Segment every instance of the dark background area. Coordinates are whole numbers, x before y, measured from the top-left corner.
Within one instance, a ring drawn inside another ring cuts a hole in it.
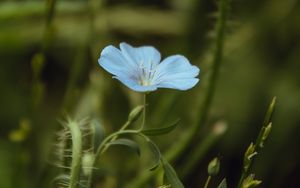
[[[130,90],[114,79],[98,65],[97,60],[102,49],[109,44],[117,45],[124,41],[135,46],[144,45],[153,45],[166,57],[173,54],[182,54],[201,69],[199,85],[186,92],[162,89],[149,95],[148,124],[152,126],[163,126],[180,117],[181,123],[177,130],[166,136],[154,139],[163,151],[176,143],[176,139],[192,125],[199,115],[197,110],[203,101],[203,93],[207,89],[208,77],[212,63],[215,34],[214,30],[218,11],[217,2],[205,0],[159,0],[149,1],[145,0],[69,1],[57,1],[51,25],[46,22],[47,14],[46,1],[10,1],[1,0],[0,5],[0,133],[0,188],[11,188],[51,187],[50,183],[58,171],[50,160],[56,131],[60,129],[59,120],[65,119],[67,115],[79,118],[90,117],[97,117],[108,132],[118,129],[126,119],[130,109],[141,103],[141,95]],[[206,171],[208,162],[215,156],[221,156],[221,170],[219,175],[212,180],[212,188],[225,176],[230,187],[234,187],[238,181],[242,167],[243,154],[250,143],[254,141],[261,127],[267,107],[273,96],[278,97],[273,122],[273,128],[263,150],[257,157],[252,170],[263,183],[258,187],[300,187],[300,149],[300,125],[300,8],[298,0],[231,0],[229,19],[227,23],[224,56],[211,109],[198,142],[191,143],[191,151],[173,165],[178,172],[200,144],[206,134],[215,123],[221,121],[227,124],[227,132],[209,148],[207,152],[183,181],[186,187],[202,187],[207,177]],[[122,187],[142,173],[148,172],[139,169],[146,165],[129,151],[119,148],[110,150],[103,160],[104,168],[111,169],[102,187]]]

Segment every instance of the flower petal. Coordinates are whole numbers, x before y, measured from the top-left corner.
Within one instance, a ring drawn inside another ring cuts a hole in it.
[[[155,48],[151,46],[132,47],[132,46],[124,42],[120,44],[120,48],[123,55],[128,61],[133,62],[136,64],[134,65],[140,67],[142,66],[147,69],[151,69],[153,65],[154,66],[157,66],[159,63],[161,59],[161,56],[158,50]]]
[[[174,80],[178,79],[191,78],[198,76],[200,69],[196,66],[191,65],[190,63],[184,56],[180,55],[174,55],[165,59],[161,62],[156,70],[155,79],[157,83],[164,81]]]
[[[185,78],[187,79],[183,79],[171,80],[162,82],[156,86],[159,88],[166,88],[182,90],[187,90],[193,87],[198,83],[199,79],[197,78]]]
[[[114,46],[111,45],[106,47],[102,50],[99,60],[98,58],[98,63],[107,71],[112,74],[116,76],[122,76],[135,75],[134,70],[131,66],[126,60],[122,54],[121,51],[114,47]]]
[[[157,89],[157,86],[153,85],[145,86],[140,85],[137,80],[138,79],[134,79],[127,77],[113,77],[117,79],[125,85],[131,89],[138,92],[146,92],[153,91]]]

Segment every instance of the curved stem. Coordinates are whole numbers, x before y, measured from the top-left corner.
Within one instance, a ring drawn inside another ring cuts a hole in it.
[[[139,134],[140,132],[136,130],[120,130],[120,131],[113,133],[105,138],[101,143],[97,150],[95,154],[95,157],[93,163],[93,167],[98,157],[105,152],[108,148],[107,146],[106,148],[106,144],[113,139],[116,139],[117,137],[117,136],[125,134]],[[90,175],[89,175],[87,184],[87,188],[90,188],[92,183],[93,169]],[[123,127],[125,127],[126,124],[125,123]]]
[[[223,57],[223,49],[225,34],[225,28],[228,15],[229,0],[220,0],[220,13],[218,18],[216,30],[217,36],[215,43],[214,59],[213,60],[212,71],[209,78],[208,85],[204,98],[204,101],[199,110],[199,117],[196,122],[186,134],[182,136],[182,139],[178,140],[176,146],[172,147],[165,152],[165,158],[170,162],[174,161],[184,154],[187,148],[195,139],[199,133],[200,128],[206,121],[212,102],[214,95],[218,76]],[[148,174],[143,174],[135,179],[129,185],[130,188],[135,187],[142,187],[152,176],[150,173]]]
[[[128,120],[120,129],[118,132],[120,132],[126,129],[130,124],[130,123]],[[113,141],[117,139],[119,135],[116,135],[112,137],[109,141]],[[106,145],[104,145],[103,152],[101,153],[104,153],[108,148],[108,146]],[[103,143],[105,141],[104,139]]]
[[[209,183],[211,179],[211,176],[208,176],[207,180],[206,180],[204,188],[208,188]]]

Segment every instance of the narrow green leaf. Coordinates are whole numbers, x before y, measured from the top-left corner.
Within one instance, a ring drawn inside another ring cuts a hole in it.
[[[163,158],[161,159],[165,175],[166,181],[166,182],[170,184],[172,188],[184,188],[184,186],[178,177],[175,171],[171,165],[164,159]]]
[[[127,146],[132,149],[140,156],[141,154],[139,145],[134,141],[129,139],[125,139],[121,138],[122,139],[119,139],[112,141],[107,144],[109,146],[116,145],[120,145]]]
[[[263,126],[267,126],[271,121],[274,111],[276,102],[276,97],[273,97],[273,98],[270,104],[266,113],[264,121]]]
[[[176,128],[179,122],[179,120],[178,120],[169,126],[160,128],[147,129],[140,131],[144,134],[148,136],[154,136],[166,134],[170,132]]]
[[[262,148],[264,147],[264,144],[269,135],[272,128],[272,122],[271,122],[265,127],[264,127],[263,131],[262,136],[259,143],[259,147]]]
[[[218,186],[217,188],[227,188],[227,184],[226,179],[225,177]]]
[[[155,143],[154,144],[151,140],[147,140],[147,143],[149,147],[151,153],[154,159],[154,163],[152,167],[148,170],[152,171],[156,169],[159,165],[160,163],[161,155],[159,150]]]

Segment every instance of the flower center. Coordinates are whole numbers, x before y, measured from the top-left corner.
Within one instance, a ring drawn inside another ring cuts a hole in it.
[[[140,61],[139,68],[140,68],[139,83],[140,85],[145,86],[149,86],[153,84],[152,81],[156,71],[156,66],[151,60],[148,65],[147,63],[146,65],[142,62],[144,61]]]

